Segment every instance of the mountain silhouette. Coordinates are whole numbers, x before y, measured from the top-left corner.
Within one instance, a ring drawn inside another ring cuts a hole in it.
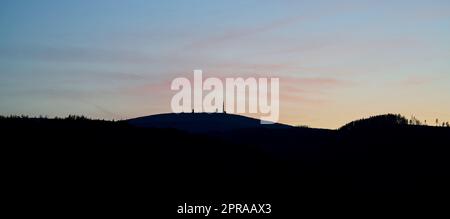
[[[270,124],[261,124],[261,120],[234,114],[218,113],[167,113],[165,114],[160,114],[141,117],[127,120],[128,124],[136,127],[147,128],[172,128],[193,133],[216,132],[222,132],[241,129],[268,128],[266,129],[280,129],[293,128],[292,126],[278,123]]]
[[[261,125],[260,120],[238,115],[215,113],[168,113],[120,121],[95,120],[82,117],[72,116],[65,118],[31,118],[24,116],[0,117],[0,132],[8,173],[4,178],[12,182],[10,188],[16,187],[14,197],[36,197],[33,204],[42,202],[41,197],[50,197],[53,201],[47,211],[70,206],[80,210],[80,203],[95,206],[100,202],[114,209],[147,205],[149,197],[155,197],[158,203],[155,210],[166,214],[173,211],[175,204],[189,201],[194,197],[198,200],[251,200],[257,198],[275,204],[278,213],[297,211],[298,206],[310,207],[327,200],[319,209],[349,207],[356,208],[389,202],[396,207],[398,203],[415,204],[428,199],[410,199],[418,194],[450,194],[450,165],[448,141],[450,134],[450,128],[418,125],[408,125],[403,117],[393,114],[381,115],[352,122],[337,130],[296,127],[281,124]],[[396,193],[410,194],[401,199],[390,199]],[[362,193],[379,194],[379,198],[368,196],[360,197]],[[286,202],[286,196],[298,200],[292,203]],[[342,202],[341,197],[350,197],[351,202]]]

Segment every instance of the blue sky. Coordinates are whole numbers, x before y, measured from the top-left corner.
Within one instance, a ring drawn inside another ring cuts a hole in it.
[[[205,76],[226,76],[231,75],[244,77],[259,75],[279,76],[281,85],[281,122],[331,128],[335,128],[353,119],[387,112],[415,115],[423,120],[450,120],[450,1],[154,1],[46,0],[42,1],[0,0],[0,115],[16,114],[62,116],[70,114],[82,114],[96,118],[119,119],[169,111],[172,93],[169,88],[170,81],[177,76],[191,76],[194,69],[203,69]]]

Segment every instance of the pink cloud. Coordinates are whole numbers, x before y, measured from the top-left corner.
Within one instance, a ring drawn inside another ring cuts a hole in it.
[[[280,99],[282,104],[284,103],[308,105],[321,105],[329,101],[328,96],[332,89],[337,89],[340,87],[352,85],[352,83],[334,78],[308,77],[284,76],[278,76],[280,79]],[[157,103],[164,103],[168,105],[170,103],[171,97],[176,92],[171,90],[170,87],[172,80],[177,77],[186,77],[193,83],[193,73],[187,73],[185,74],[169,74],[164,78],[151,83],[147,83],[126,89],[123,93],[133,96],[149,96],[148,100]],[[247,75],[220,75],[204,72],[203,77],[204,81],[208,77],[215,77],[221,79],[224,84],[226,77],[241,77],[245,79],[249,77],[253,77],[257,78],[262,77],[278,77],[274,75],[255,74]]]
[[[295,16],[293,17],[286,18],[268,23],[262,26],[256,27],[251,27],[236,29],[227,30],[220,35],[212,36],[208,38],[195,42],[187,47],[202,48],[208,47],[214,45],[223,44],[222,43],[257,34],[268,32],[281,28],[288,26],[301,20],[303,18],[300,16]]]
[[[399,81],[399,84],[403,86],[420,86],[428,84],[438,79],[435,77],[430,77],[420,76],[414,75],[416,76],[410,76],[406,78]]]

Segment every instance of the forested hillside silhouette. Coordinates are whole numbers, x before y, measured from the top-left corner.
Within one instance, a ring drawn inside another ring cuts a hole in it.
[[[362,129],[367,128],[371,129],[378,128],[388,128],[405,126],[409,124],[407,119],[404,117],[400,115],[392,114],[388,114],[384,115],[381,115],[373,116],[367,119],[362,119],[354,121],[351,122],[341,127],[340,130]]]
[[[408,120],[399,115],[387,114],[351,122],[336,130],[318,129],[303,127],[289,127],[273,129],[261,127],[236,127],[213,132],[192,133],[177,129],[177,125],[148,128],[134,125],[128,121],[115,121],[95,120],[77,116],[62,118],[31,118],[24,116],[0,117],[0,127],[2,147],[7,158],[8,181],[20,188],[16,193],[26,195],[39,201],[39,197],[50,197],[57,200],[69,197],[70,206],[60,202],[51,203],[53,207],[66,208],[83,205],[94,205],[99,200],[114,209],[117,204],[134,206],[143,204],[142,199],[153,196],[162,197],[168,200],[205,199],[250,198],[254,199],[272,197],[277,201],[288,195],[297,198],[306,206],[320,197],[332,198],[362,192],[377,193],[449,193],[450,149],[448,145],[450,134],[450,128],[413,125],[408,125]],[[83,199],[93,195],[97,198]],[[84,203],[74,201],[81,198]],[[173,202],[169,202],[166,206],[172,206]]]

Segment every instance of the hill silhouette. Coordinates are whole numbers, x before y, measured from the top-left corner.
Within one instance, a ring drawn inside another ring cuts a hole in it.
[[[63,119],[16,117],[0,117],[0,129],[3,151],[6,156],[6,178],[10,188],[18,187],[15,197],[37,197],[33,203],[41,203],[40,197],[49,197],[53,200],[47,207],[35,204],[38,211],[69,208],[82,209],[87,205],[96,206],[101,202],[108,209],[97,209],[103,212],[146,205],[150,196],[157,198],[157,210],[167,214],[179,202],[186,200],[267,200],[277,205],[277,212],[291,212],[301,206],[305,209],[316,207],[314,203],[321,203],[320,208],[341,208],[348,205],[357,208],[367,207],[367,203],[399,203],[416,204],[428,199],[418,199],[419,194],[449,194],[450,149],[447,145],[450,134],[450,128],[406,125],[403,118],[395,115],[383,115],[352,122],[337,130],[332,130],[294,127],[277,124],[272,128],[261,128],[258,120],[240,116],[219,114],[164,114],[121,121],[94,120],[74,116]],[[403,199],[389,199],[390,195],[399,192],[409,194]],[[352,197],[350,202],[342,201],[341,197]],[[380,195],[359,196],[360,192]],[[287,203],[282,200],[292,200],[296,203]],[[135,211],[126,210],[125,216]],[[323,204],[325,199],[329,204]]]
[[[404,126],[408,125],[408,120],[404,117],[400,115],[394,114],[386,114],[384,115],[379,115],[370,117],[366,119],[362,119],[354,121],[351,122],[341,127],[340,130],[362,129],[367,128],[371,129],[378,128],[390,128],[395,127]]]
[[[136,118],[127,120],[127,123],[137,127],[148,128],[172,128],[190,132],[221,132],[242,129],[264,128],[273,129],[279,129],[292,128],[292,126],[277,123],[271,124],[266,124],[262,125],[260,120],[239,115],[234,114],[218,113],[169,113],[165,114],[160,114]]]

